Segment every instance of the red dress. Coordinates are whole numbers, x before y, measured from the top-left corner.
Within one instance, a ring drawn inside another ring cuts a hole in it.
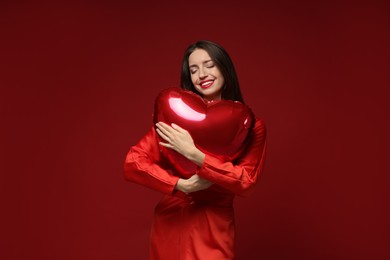
[[[192,260],[199,259],[218,260],[234,258],[234,239],[235,235],[233,201],[235,195],[243,195],[254,186],[263,167],[266,147],[266,130],[263,120],[256,119],[255,124],[250,134],[247,145],[238,158],[233,162],[224,161],[206,154],[202,167],[198,167],[197,174],[215,184],[205,190],[194,192],[188,195],[174,189],[179,178],[178,174],[169,169],[160,150],[156,131],[154,127],[134,146],[130,150],[127,155],[124,167],[125,179],[143,185],[163,193],[163,197],[155,208],[154,217],[151,234],[150,259],[163,260]]]

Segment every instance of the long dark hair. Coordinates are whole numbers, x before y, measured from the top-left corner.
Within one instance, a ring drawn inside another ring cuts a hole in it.
[[[189,68],[189,62],[188,60],[191,53],[197,49],[202,49],[206,51],[214,62],[223,75],[225,84],[224,84],[222,92],[222,99],[227,100],[239,101],[244,103],[240,89],[237,75],[232,61],[230,57],[226,51],[223,47],[213,42],[204,40],[200,40],[195,43],[190,45],[186,50],[184,54],[182,62],[181,77],[181,88],[191,91],[199,95],[201,95],[195,88],[191,80],[191,76]]]

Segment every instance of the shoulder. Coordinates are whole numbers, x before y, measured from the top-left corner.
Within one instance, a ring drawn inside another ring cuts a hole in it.
[[[262,119],[255,117],[255,120],[251,130],[251,134],[250,134],[252,142],[256,143],[259,142],[263,142],[266,138],[267,134],[265,122]]]
[[[257,132],[260,131],[266,131],[266,126],[264,120],[261,119],[257,117],[255,117],[255,121],[253,127],[253,131]]]

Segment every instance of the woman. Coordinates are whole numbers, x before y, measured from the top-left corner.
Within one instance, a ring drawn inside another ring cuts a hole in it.
[[[266,146],[266,134],[264,122],[260,119],[256,119],[245,148],[238,158],[232,162],[227,162],[202,152],[196,147],[189,133],[175,124],[169,125],[159,122],[128,152],[125,163],[125,179],[135,182],[164,193],[162,200],[156,205],[151,235],[150,259],[168,260],[181,259],[206,259],[211,260],[234,259],[234,234],[235,236],[233,201],[235,195],[243,195],[255,184],[263,166]],[[243,102],[236,73],[232,62],[228,54],[221,46],[209,41],[199,41],[188,47],[183,57],[181,77],[181,88],[191,91],[201,96],[208,102],[218,101],[222,99]],[[174,150],[198,165],[196,173],[188,179],[180,178],[165,162],[164,157],[160,152],[161,145]]]

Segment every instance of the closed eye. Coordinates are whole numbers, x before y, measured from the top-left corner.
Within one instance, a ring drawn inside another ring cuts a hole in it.
[[[207,61],[203,64],[208,68],[211,68],[215,66],[213,61],[211,60]]]

